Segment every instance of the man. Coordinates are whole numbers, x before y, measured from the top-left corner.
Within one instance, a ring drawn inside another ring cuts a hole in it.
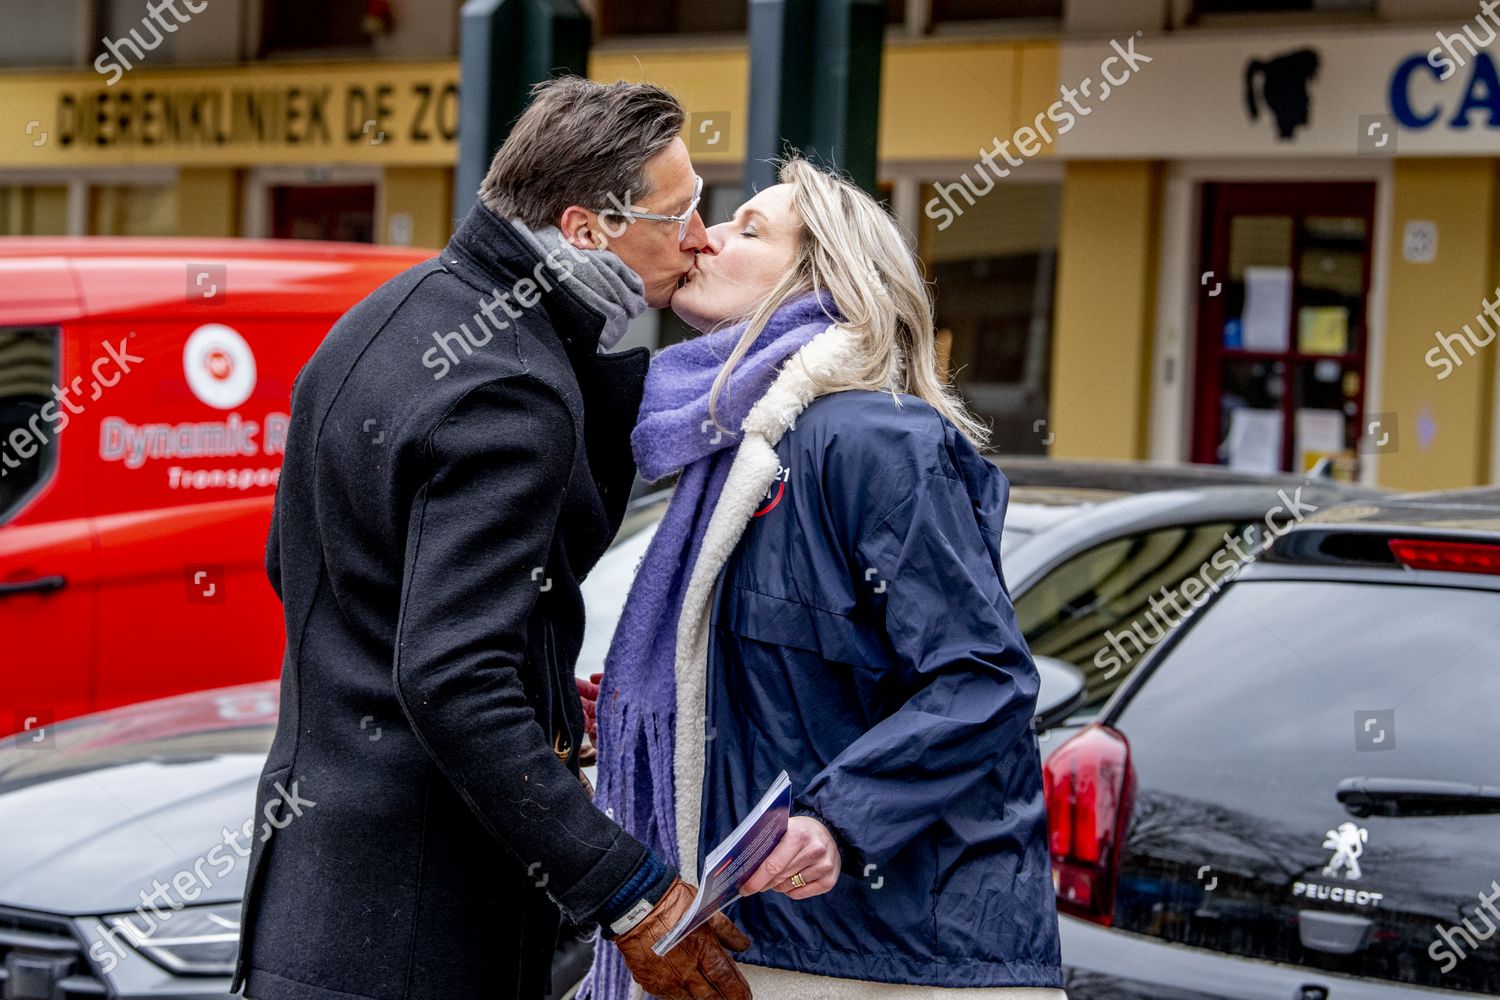
[[[287,637],[278,730],[260,781],[234,989],[258,1000],[541,998],[547,991],[561,913],[615,938],[638,981],[660,997],[750,997],[725,947],[749,944],[722,918],[661,959],[649,949],[688,907],[694,891],[593,806],[576,773],[584,719],[572,676],[584,626],[579,581],[609,544],[621,521],[635,471],[628,438],[641,397],[647,351],[601,354],[647,304],[664,307],[707,238],[695,206],[701,188],[681,139],[682,107],[657,87],[566,78],[542,85],[493,161],[476,206],[439,256],[386,283],[342,318],[295,381],[288,443],[267,549],[267,572],[284,606]]]

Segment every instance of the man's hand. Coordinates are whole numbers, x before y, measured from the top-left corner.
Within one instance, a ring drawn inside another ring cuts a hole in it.
[[[581,678],[574,678],[585,716],[585,734],[592,739],[597,739],[597,700],[599,696],[603,673],[594,673],[587,682]]]
[[[829,830],[819,821],[809,816],[794,816],[789,819],[786,833],[773,852],[741,889],[741,895],[751,895],[770,888],[799,900],[823,894],[831,890],[836,882],[841,865],[840,851]],[[793,885],[792,876],[800,876],[800,885]]]
[[[674,926],[689,907],[695,894],[695,889],[678,878],[642,922],[614,940],[633,976],[646,992],[664,1000],[752,1000],[750,987],[725,949],[740,951],[750,947],[750,940],[722,914],[717,914],[705,925],[697,929],[664,956],[656,956],[651,949]]]

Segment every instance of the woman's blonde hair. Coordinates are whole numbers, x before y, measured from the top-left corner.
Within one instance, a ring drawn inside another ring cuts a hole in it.
[[[931,297],[917,261],[894,220],[862,189],[798,157],[785,161],[777,174],[780,182],[792,185],[792,204],[802,224],[794,265],[748,317],[735,317],[729,322],[749,322],[712,386],[709,412],[717,425],[717,401],[730,376],[777,309],[790,300],[809,292],[830,297],[843,319],[839,322],[862,341],[861,363],[827,377],[809,371],[818,394],[857,389],[907,393],[929,403],[980,448],[986,446],[990,430],[969,412],[953,387],[939,374]]]

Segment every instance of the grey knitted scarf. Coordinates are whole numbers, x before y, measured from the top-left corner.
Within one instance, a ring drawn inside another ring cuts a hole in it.
[[[548,226],[535,231],[517,219],[509,219],[517,231],[543,258],[555,252],[566,256],[572,270],[566,279],[574,292],[592,309],[604,317],[605,323],[599,342],[600,351],[611,350],[623,337],[631,320],[645,309],[644,286],[641,278],[612,252],[605,250],[581,250],[569,244],[557,226]]]

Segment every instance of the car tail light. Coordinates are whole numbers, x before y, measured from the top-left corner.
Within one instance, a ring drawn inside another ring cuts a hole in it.
[[[1105,926],[1111,925],[1121,852],[1135,784],[1127,740],[1120,732],[1108,726],[1089,725],[1049,756],[1043,770],[1051,856],[1059,910]]]
[[[1414,569],[1500,575],[1500,545],[1413,539],[1391,539],[1388,545],[1399,562]]]

